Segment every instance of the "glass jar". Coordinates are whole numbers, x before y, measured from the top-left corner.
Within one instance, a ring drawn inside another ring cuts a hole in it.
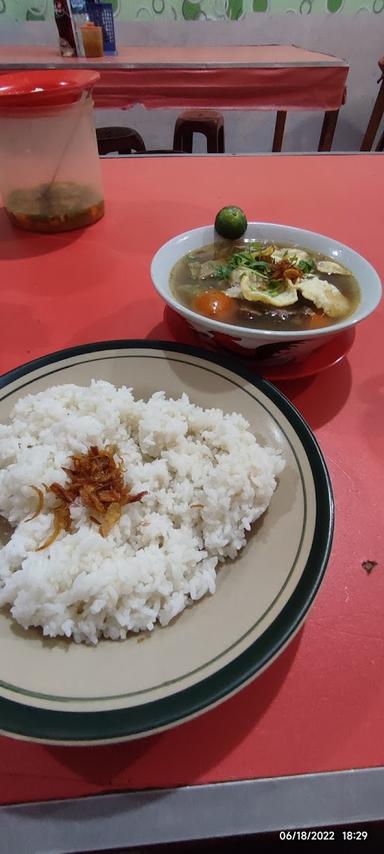
[[[81,31],[85,56],[90,58],[97,57],[102,57],[104,53],[103,44],[103,31],[101,27],[90,22],[81,27]]]
[[[104,203],[101,176],[93,114],[92,88],[99,78],[99,74],[93,71],[37,70],[0,75],[0,187],[5,208],[12,222],[23,229],[53,233],[84,227],[98,221],[104,215]]]

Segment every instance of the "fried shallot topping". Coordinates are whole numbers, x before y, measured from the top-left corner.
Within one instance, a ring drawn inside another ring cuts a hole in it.
[[[52,544],[62,530],[71,531],[70,505],[78,499],[91,511],[90,518],[99,525],[100,533],[105,537],[120,518],[123,506],[140,500],[147,492],[141,492],[137,494],[131,494],[124,481],[124,467],[122,459],[117,463],[115,459],[117,449],[112,445],[102,449],[92,445],[86,453],[73,455],[71,459],[72,463],[71,468],[63,467],[68,479],[68,483],[63,486],[57,482],[45,487],[47,492],[55,495],[60,503],[53,509],[54,519],[54,529],[48,538],[36,551],[42,550]],[[40,499],[36,513],[30,518],[35,518],[42,508]]]

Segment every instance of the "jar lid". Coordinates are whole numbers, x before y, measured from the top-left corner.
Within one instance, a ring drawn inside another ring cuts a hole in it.
[[[75,102],[80,99],[83,92],[91,90],[100,78],[99,72],[95,71],[69,70],[26,70],[0,75],[0,112],[4,113],[9,109],[19,108],[32,110],[39,107],[64,106]]]

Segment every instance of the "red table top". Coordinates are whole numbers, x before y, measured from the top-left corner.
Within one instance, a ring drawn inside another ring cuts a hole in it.
[[[58,748],[0,738],[0,799],[2,803],[84,795],[106,791],[171,786],[362,767],[384,764],[382,729],[384,706],[383,538],[382,463],[384,456],[384,382],[382,366],[383,309],[381,305],[372,317],[360,325],[349,357],[315,378],[280,384],[312,426],[328,461],[336,498],[336,536],[326,579],[302,632],[264,674],[233,698],[199,718],[160,735],[122,745],[91,748]],[[0,310],[1,371],[50,351],[90,341],[128,337],[172,339],[161,301],[151,287],[149,267],[151,257],[160,244],[179,231],[211,222],[219,207],[234,201],[245,209],[249,218],[282,222],[330,234],[363,253],[384,276],[382,245],[383,200],[376,188],[382,184],[384,160],[380,155],[310,156],[139,158],[103,161],[107,211],[104,219],[90,228],[62,236],[35,236],[14,230],[0,212]],[[360,565],[367,559],[379,562],[369,576]]]
[[[149,108],[162,107],[212,107],[252,109],[293,109],[334,110],[339,108],[343,102],[349,65],[342,59],[290,45],[210,46],[141,46],[119,47],[118,56],[105,56],[101,59],[69,58],[60,56],[57,49],[47,46],[1,45],[0,50],[0,70],[27,68],[97,68],[101,78],[94,91],[95,106],[100,107],[127,107],[140,103]]]

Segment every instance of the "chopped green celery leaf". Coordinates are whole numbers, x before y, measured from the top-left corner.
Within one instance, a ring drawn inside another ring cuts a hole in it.
[[[315,266],[314,262],[311,260],[310,261],[304,260],[299,260],[297,264],[297,266],[305,275],[311,273],[313,270]]]
[[[245,267],[258,273],[263,279],[267,280],[272,269],[272,265],[267,260],[258,259],[256,251],[251,251],[250,247],[260,249],[260,244],[249,244],[243,249],[235,251],[227,261],[227,263],[218,267],[215,272],[215,278],[223,278],[228,279],[232,271],[239,267]]]
[[[220,266],[215,269],[215,278],[224,279],[228,279],[230,273],[232,269],[230,266],[226,266],[222,265],[224,266]]]
[[[285,282],[281,280],[271,280],[269,284],[270,286],[268,290],[268,292],[272,295],[276,295],[280,293],[284,290],[285,290]]]
[[[263,270],[267,272],[271,271],[271,265],[267,263],[269,262],[263,261],[254,260],[251,264],[252,269],[259,270]]]

